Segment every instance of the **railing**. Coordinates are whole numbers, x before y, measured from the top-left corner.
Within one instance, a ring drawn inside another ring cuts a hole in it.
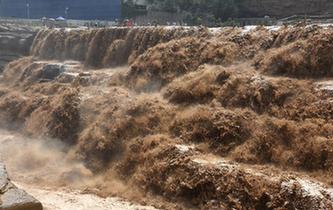
[[[278,23],[287,24],[293,24],[301,22],[304,22],[314,24],[318,24],[333,23],[333,14],[325,14],[323,15],[295,15],[284,18],[278,20]]]

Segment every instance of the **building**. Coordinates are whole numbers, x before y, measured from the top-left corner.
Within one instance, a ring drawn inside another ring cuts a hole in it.
[[[28,18],[39,19],[43,17],[50,17],[55,18],[61,16],[69,18],[67,19],[90,20],[112,20],[119,19],[121,15],[121,0],[0,0],[0,16],[5,17]]]

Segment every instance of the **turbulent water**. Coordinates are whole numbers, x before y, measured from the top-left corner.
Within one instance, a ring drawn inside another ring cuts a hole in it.
[[[96,182],[91,176],[91,172],[80,163],[69,158],[62,143],[53,141],[51,144],[44,139],[34,139],[25,137],[18,133],[4,130],[0,130],[0,159],[5,163],[11,179],[19,187],[33,196],[41,202],[46,210],[85,210],[89,209],[100,210],[121,210],[125,209],[132,210],[152,210],[156,208],[137,205],[115,197],[110,197],[102,198],[93,193],[86,190],[90,182]]]
[[[83,193],[79,191],[64,189],[45,189],[27,185],[22,185],[18,184],[18,188],[19,187],[35,197],[42,203],[45,210],[89,210],[87,209],[102,210],[153,210],[156,208],[150,207],[137,205],[129,202],[124,201],[121,199],[113,197],[103,198],[97,196],[92,194]]]
[[[205,28],[167,28],[159,27],[62,30],[58,29],[40,31],[34,40],[30,56],[9,63],[3,73],[0,83],[0,125],[18,130],[31,138],[3,131],[0,151],[14,180],[47,205],[75,205],[89,200],[107,205],[110,200],[94,196],[116,196],[166,209],[266,209],[333,209],[332,177],[333,161],[332,143],[333,133],[332,93],[333,69],[333,31],[331,27],[311,26],[290,27],[258,27],[209,29]]]

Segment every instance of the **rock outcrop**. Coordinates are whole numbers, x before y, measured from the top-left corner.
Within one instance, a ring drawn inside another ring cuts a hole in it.
[[[33,197],[22,190],[17,188],[10,180],[6,171],[4,164],[0,162],[0,210],[42,210],[43,208],[41,203]]]
[[[21,27],[10,25],[0,25],[0,72],[2,72],[5,65],[10,62],[17,59],[22,56],[25,56],[29,54],[30,47],[34,38],[35,34],[35,31],[31,28]]]

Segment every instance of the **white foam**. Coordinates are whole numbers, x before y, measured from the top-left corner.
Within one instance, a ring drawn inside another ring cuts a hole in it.
[[[192,149],[194,149],[194,146],[192,145],[186,145],[178,144],[174,146],[182,153],[185,153],[191,150]]]

